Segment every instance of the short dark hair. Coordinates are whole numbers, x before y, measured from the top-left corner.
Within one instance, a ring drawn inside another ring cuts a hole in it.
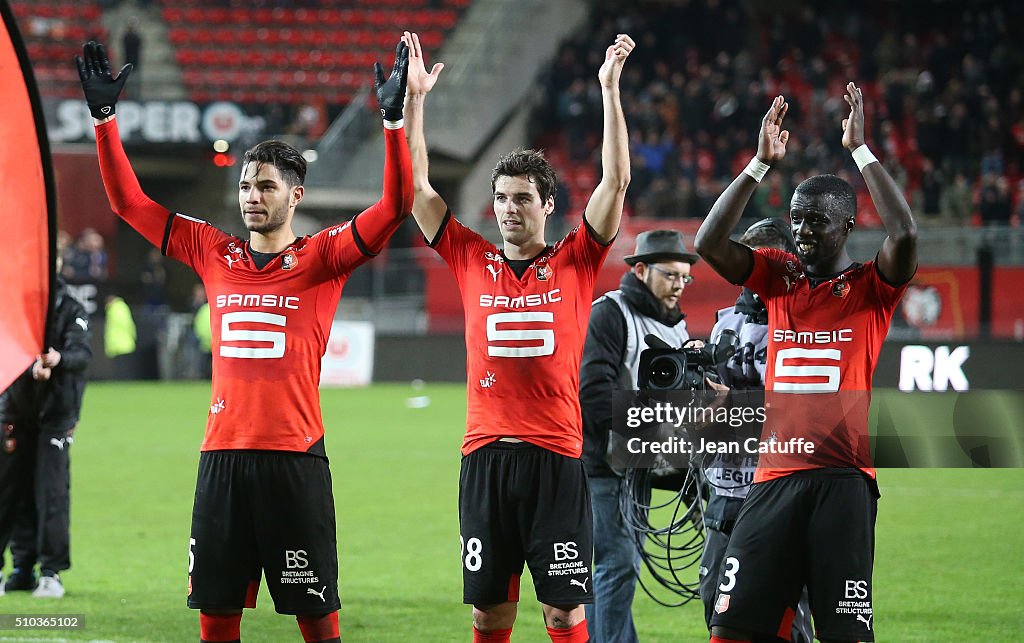
[[[828,208],[830,216],[833,212],[847,219],[855,219],[857,211],[857,200],[856,193],[850,183],[835,175],[828,174],[813,176],[801,182],[795,190],[794,196],[798,193],[808,197],[824,196],[829,198]]]
[[[243,168],[250,162],[261,164],[268,163],[275,167],[290,186],[302,185],[306,176],[307,164],[306,160],[296,148],[280,140],[267,140],[259,143],[246,151],[243,157]]]
[[[796,246],[791,228],[778,218],[765,218],[748,227],[739,240],[740,243],[752,248],[772,248],[784,251],[796,255]]]
[[[516,150],[501,156],[492,172],[491,179],[492,194],[495,189],[496,180],[501,176],[527,176],[536,186],[541,200],[546,202],[548,198],[555,194],[557,183],[556,173],[554,169],[540,150],[526,149],[528,150]]]

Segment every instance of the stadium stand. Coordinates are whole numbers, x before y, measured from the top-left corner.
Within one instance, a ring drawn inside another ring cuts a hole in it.
[[[245,8],[232,6],[212,6],[199,2],[163,2],[162,11],[190,99],[200,102],[225,99],[241,103],[265,102],[269,89],[284,102],[299,105],[323,99],[329,106],[347,105],[360,86],[367,84],[367,70],[396,44],[396,25],[419,25],[424,46],[437,48],[458,20],[460,3],[447,1],[436,8],[426,6],[426,1],[362,3],[324,0],[318,3],[295,3],[289,6]]]
[[[545,82],[546,96],[538,115],[542,132],[534,143],[556,152],[575,199],[593,182],[596,140],[574,132],[591,131],[595,114],[600,114],[600,96],[593,91],[589,70],[595,55],[592,34],[627,30],[637,39],[639,63],[624,80],[624,107],[631,127],[633,176],[628,195],[633,214],[652,217],[704,216],[716,196],[750,158],[752,134],[772,97],[782,92],[792,104],[787,124],[794,136],[781,173],[760,190],[751,216],[769,216],[786,204],[793,187],[809,172],[850,173],[852,169],[838,143],[838,124],[848,109],[841,99],[843,85],[853,78],[863,87],[870,110],[872,147],[903,184],[923,224],[1019,224],[1024,190],[1024,56],[1012,37],[1024,24],[1024,9],[1018,5],[991,3],[893,3],[871,0],[864,2],[842,1],[823,8],[800,2],[768,10],[735,2],[643,3],[626,11],[594,13],[589,28],[563,47]],[[862,226],[881,225],[864,192],[859,215]]]
[[[264,105],[271,99],[293,106],[323,103],[333,112],[348,103],[361,85],[365,85],[374,61],[384,59],[396,44],[396,25],[417,25],[424,46],[437,49],[468,3],[463,0],[360,1],[348,0],[326,0],[286,3],[258,2],[237,3],[162,0],[159,4],[159,18],[165,23],[188,99],[201,103],[221,100]],[[87,39],[109,39],[102,21],[104,12],[100,2],[69,0],[15,0],[13,7],[25,33],[29,54],[44,97],[76,98],[81,92],[71,60]],[[116,61],[117,42],[107,42]]]
[[[107,33],[101,22],[102,8],[98,2],[86,0],[20,0],[11,3],[13,12],[20,25],[37,82],[43,95],[56,98],[75,98],[81,96],[81,88],[72,61],[74,55],[80,52],[82,43],[90,39],[106,39]]]

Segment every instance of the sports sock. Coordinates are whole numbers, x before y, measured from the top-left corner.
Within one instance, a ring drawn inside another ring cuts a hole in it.
[[[341,643],[338,612],[337,610],[323,615],[301,615],[295,617],[305,643]]]
[[[551,640],[556,643],[587,643],[589,637],[588,633],[586,620],[585,619],[574,626],[564,629],[559,629],[547,627],[547,631]]]
[[[240,623],[242,616],[241,612],[234,614],[210,614],[200,611],[200,617],[201,643],[238,643],[240,639]]]
[[[473,643],[509,643],[512,630],[512,628],[482,632],[474,626],[473,631],[474,634]]]

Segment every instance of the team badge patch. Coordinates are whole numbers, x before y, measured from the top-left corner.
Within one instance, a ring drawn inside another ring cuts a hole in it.
[[[715,612],[720,614],[725,612],[728,610],[730,603],[730,598],[731,598],[729,594],[720,594],[716,601],[715,608]]]
[[[550,279],[553,274],[552,269],[547,265],[541,265],[536,268],[536,275],[538,280],[542,281],[546,281]]]
[[[837,297],[844,298],[848,294],[849,290],[849,283],[844,280],[834,282],[832,289],[832,294]]]
[[[297,265],[298,261],[297,255],[295,254],[294,249],[282,254],[282,270],[289,270],[293,268]]]

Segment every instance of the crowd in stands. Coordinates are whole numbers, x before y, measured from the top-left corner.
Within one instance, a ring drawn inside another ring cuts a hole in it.
[[[864,89],[870,146],[903,186],[922,224],[1019,224],[1024,193],[1024,51],[1014,39],[1024,26],[1024,6],[1016,3],[927,1],[901,4],[879,0],[845,0],[829,3],[746,3],[735,0],[690,1],[644,2],[593,13],[590,25],[562,47],[547,76],[536,144],[564,151],[570,175],[593,175],[602,100],[592,72],[603,52],[595,47],[609,34],[628,32],[638,41],[634,63],[623,73],[623,102],[631,134],[632,180],[627,196],[631,214],[658,217],[703,217],[722,190],[742,169],[754,152],[759,122],[774,96],[784,94],[791,105],[785,126],[792,131],[787,157],[758,190],[748,216],[770,216],[787,210],[793,187],[809,174],[837,172],[862,191],[859,216],[862,225],[880,225],[855,168],[841,144],[840,122],[849,110],[842,98],[844,84],[853,79]]]

